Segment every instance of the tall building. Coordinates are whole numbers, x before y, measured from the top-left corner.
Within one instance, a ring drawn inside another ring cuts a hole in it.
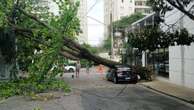
[[[109,27],[112,20],[112,22],[119,20],[123,17],[126,16],[130,16],[132,14],[139,12],[145,15],[147,15],[151,13],[152,11],[151,12],[151,7],[147,6],[147,3],[145,3],[149,0],[105,0],[104,3],[104,14],[105,32],[104,36],[107,37],[109,36],[110,31]]]
[[[87,16],[87,0],[80,0],[80,6],[78,12],[78,17],[80,20],[81,32],[78,37],[79,42],[82,43],[88,43],[88,31]]]
[[[145,15],[147,15],[151,13],[151,7],[147,6],[147,0],[105,0],[104,3],[104,21],[105,25],[104,30],[104,35],[105,39],[111,36],[112,29],[111,28],[111,22],[117,21],[121,19],[122,17],[129,16],[132,14],[139,12]],[[117,61],[121,59],[120,56],[121,55],[123,50],[122,50],[124,38],[125,37],[120,34],[114,33],[113,36],[113,48],[111,50],[114,58],[115,56]]]
[[[79,44],[80,43],[88,43],[88,33],[87,18],[87,0],[79,0],[80,1],[80,5],[78,10],[78,14],[77,17],[79,18],[80,22],[81,33],[77,36]],[[39,5],[43,7],[47,6],[51,9],[49,10],[55,14],[56,14],[59,12],[57,11],[58,9],[56,5],[53,1],[54,0],[40,0],[39,3]],[[74,0],[73,2],[76,1],[78,0]]]
[[[150,7],[148,6],[147,5],[147,1],[149,0],[136,0],[134,1],[135,5],[135,8],[134,6],[135,10],[135,13],[139,12],[145,15],[147,15],[151,13],[152,11]]]
[[[109,28],[111,21],[113,22],[121,19],[122,17],[130,15],[134,13],[135,9],[134,0],[105,0],[104,3],[104,15],[105,31],[104,29],[105,35],[103,36],[108,37],[109,37],[110,30],[110,26]]]

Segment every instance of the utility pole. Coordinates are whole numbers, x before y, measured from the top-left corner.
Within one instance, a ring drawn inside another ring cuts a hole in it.
[[[181,53],[181,81],[183,86],[185,83],[185,67],[184,69],[185,65],[185,60],[184,62],[185,58],[185,49],[183,45],[182,44],[180,49]],[[181,17],[185,15],[181,12],[180,13],[180,18],[181,18],[179,22],[180,30],[181,31],[184,27],[184,17]]]
[[[110,10],[109,8],[110,14],[110,30],[111,44],[111,57],[110,55],[111,59],[114,59],[114,40],[113,36],[114,38],[113,31],[113,19],[114,9],[114,5],[113,7],[114,3],[114,0],[110,0]]]
[[[112,22],[113,24],[112,16],[113,18],[112,13],[111,11],[110,16],[110,30],[111,44],[111,59],[114,59],[114,46],[113,48],[114,44],[113,33],[113,27]]]

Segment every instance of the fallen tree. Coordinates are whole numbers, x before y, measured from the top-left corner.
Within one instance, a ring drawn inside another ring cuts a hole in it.
[[[117,62],[103,58],[93,54],[87,49],[83,47],[72,39],[66,36],[64,36],[63,39],[64,43],[64,47],[68,48],[66,49],[62,48],[60,54],[67,58],[74,59],[72,60],[77,60],[81,58],[81,59],[85,59],[93,61],[98,64],[102,64],[109,67],[114,68],[116,64],[117,65],[121,63]],[[44,27],[50,29],[48,30],[60,33],[61,32],[53,28],[47,24],[40,20],[36,17],[27,13],[23,10],[19,8],[17,8],[20,12],[31,19],[32,19]],[[13,25],[12,25],[15,30],[15,31],[19,31],[20,34],[25,35],[23,34],[28,34],[29,37],[29,34],[33,35],[33,30],[21,28],[17,26]],[[39,42],[42,43],[43,43],[43,41]]]
[[[83,47],[82,46],[71,39],[67,37],[63,37],[64,39],[64,47],[68,48],[66,49],[62,48],[60,54],[67,58],[69,58],[75,60],[81,59],[85,59],[93,61],[98,64],[102,64],[109,67],[114,68],[116,64],[117,65],[118,65],[121,63],[117,62],[103,58],[93,54],[87,49]],[[15,31],[22,35],[26,37],[30,34],[32,35],[33,33],[33,31],[29,29],[25,29],[17,26],[12,25]],[[34,17],[29,17],[33,19],[42,25],[46,28],[49,28],[50,30],[54,30],[47,25],[41,21]],[[47,44],[44,44],[44,41],[37,41],[39,42],[45,45]],[[32,16],[30,15],[26,13],[27,16]],[[24,12],[23,10],[22,12]],[[55,29],[54,31],[56,31]]]
[[[59,7],[60,14],[58,16],[54,16],[52,13],[46,12],[42,10],[35,10],[37,9],[36,5],[38,1],[32,3],[31,0],[11,0],[9,1],[0,1],[0,17],[0,27],[5,29],[8,36],[12,36],[11,38],[15,39],[14,42],[16,44],[16,48],[12,50],[16,53],[12,64],[15,64],[13,70],[17,72],[18,70],[17,64],[19,65],[19,69],[27,72],[31,74],[33,80],[34,76],[35,76],[38,82],[49,78],[53,78],[57,73],[61,73],[64,69],[63,66],[66,59],[78,60],[83,59],[95,62],[97,64],[102,64],[111,68],[115,68],[115,65],[119,65],[120,63],[103,58],[96,55],[90,51],[85,47],[76,42],[76,36],[78,36],[80,32],[80,28],[79,20],[77,17],[77,13],[78,5],[71,2],[72,1],[64,0],[56,1],[56,3]],[[53,70],[53,67],[57,67]]]

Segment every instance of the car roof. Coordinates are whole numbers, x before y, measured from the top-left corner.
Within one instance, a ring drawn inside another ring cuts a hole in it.
[[[116,65],[116,67],[115,65],[116,69],[126,68],[130,69],[132,68],[128,65]]]

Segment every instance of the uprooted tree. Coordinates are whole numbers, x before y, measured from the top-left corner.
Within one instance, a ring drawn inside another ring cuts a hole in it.
[[[6,61],[17,62],[23,65],[23,69],[28,72],[32,74],[38,74],[41,76],[38,78],[43,79],[48,77],[52,77],[61,71],[63,63],[63,57],[76,60],[79,59],[85,59],[93,61],[96,63],[105,65],[109,67],[114,67],[119,62],[116,62],[102,58],[92,53],[86,48],[82,47],[79,43],[76,42],[76,37],[80,31],[79,24],[79,20],[77,17],[77,11],[79,3],[68,0],[56,0],[52,1],[59,7],[57,14],[54,15],[47,6],[39,5],[41,0],[4,0],[0,2],[0,22],[1,34],[0,38],[7,42],[11,42],[11,43],[4,43],[7,45],[1,45],[0,49],[5,56],[8,56]],[[10,40],[5,37],[5,35],[9,36]],[[53,72],[53,64],[56,67]],[[13,47],[9,47],[13,43]]]

